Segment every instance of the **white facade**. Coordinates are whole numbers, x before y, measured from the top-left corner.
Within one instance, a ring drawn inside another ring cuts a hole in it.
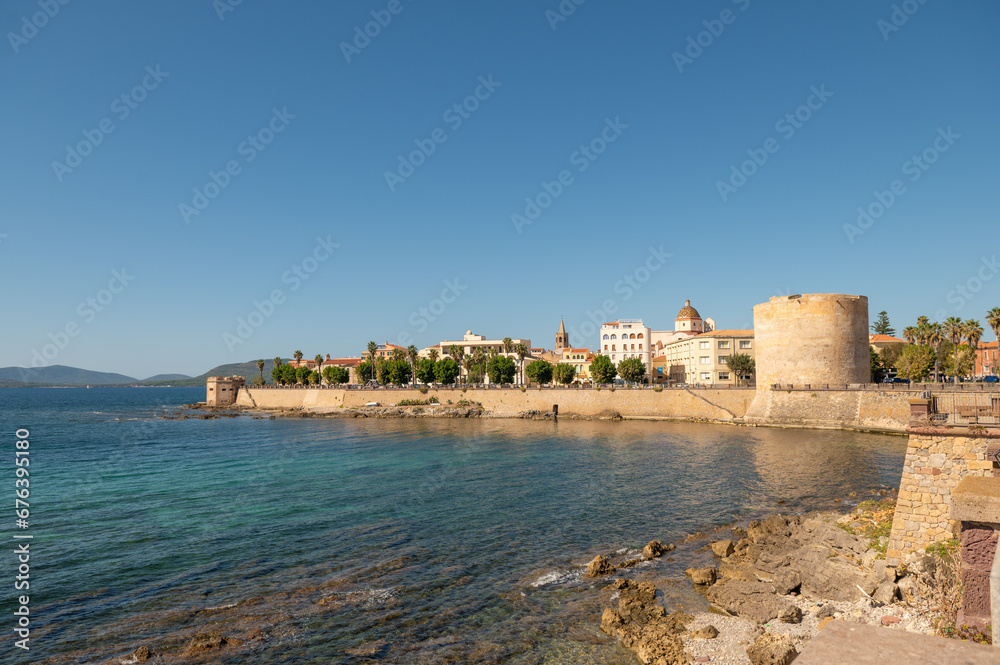
[[[650,346],[650,330],[641,319],[622,319],[617,321],[603,324],[600,333],[599,354],[608,356],[615,365],[628,358],[636,357],[640,358],[647,368],[647,374],[651,365]]]

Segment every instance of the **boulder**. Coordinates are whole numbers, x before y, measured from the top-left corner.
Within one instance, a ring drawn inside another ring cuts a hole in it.
[[[727,539],[711,543],[711,547],[715,555],[721,558],[727,557],[733,554],[735,550],[732,541]]]
[[[792,612],[793,605],[774,593],[773,585],[761,582],[748,582],[729,579],[725,579],[710,587],[707,593],[708,599],[728,612],[762,624],[777,618],[784,613],[788,614]]]
[[[675,548],[675,545],[671,544],[665,546],[661,541],[655,540],[651,540],[643,549],[642,554],[647,559],[657,558],[671,551]]]
[[[765,634],[758,637],[752,645],[747,648],[746,653],[753,665],[790,665],[798,654],[788,636],[771,634]]]
[[[775,592],[781,595],[786,595],[793,592],[798,592],[802,584],[801,574],[793,570],[777,576],[776,576],[772,582],[775,588]]]
[[[615,566],[611,565],[607,557],[597,555],[588,565],[586,571],[586,577],[596,577],[609,574],[615,570]]]
[[[691,577],[693,584],[700,585],[710,585],[715,583],[717,577],[715,567],[706,567],[697,569],[691,568],[686,570],[685,574]]]
[[[693,640],[704,640],[716,638],[719,634],[718,629],[712,625],[708,625],[689,634],[689,638]]]
[[[784,623],[795,624],[801,623],[802,617],[802,611],[798,606],[790,605],[782,610],[777,617],[778,620]]]
[[[194,636],[188,644],[182,656],[186,658],[194,656],[212,650],[221,648],[227,644],[226,638],[217,633],[199,633]]]
[[[895,583],[887,581],[883,581],[876,590],[872,597],[875,603],[882,605],[888,605],[895,601],[899,593],[899,588]]]
[[[837,611],[836,607],[832,604],[827,604],[819,607],[816,612],[815,615],[818,619],[822,619],[835,616],[834,615]]]
[[[684,632],[684,625],[692,620],[692,616],[677,612],[667,615],[665,609],[656,603],[656,587],[652,583],[644,582],[618,585],[617,580],[614,586],[621,589],[618,609],[607,608],[602,615],[601,626],[602,631],[620,640],[623,646],[632,651],[642,663],[672,664],[685,665],[692,661],[684,649],[679,635]]]

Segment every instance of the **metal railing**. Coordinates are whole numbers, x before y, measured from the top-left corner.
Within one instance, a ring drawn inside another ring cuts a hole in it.
[[[953,392],[949,393],[935,391],[932,395],[932,411],[931,420],[939,424],[950,425],[995,425],[1000,424],[1000,393]]]

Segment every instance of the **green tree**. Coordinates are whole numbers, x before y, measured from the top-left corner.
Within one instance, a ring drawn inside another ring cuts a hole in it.
[[[874,383],[881,383],[885,376],[885,368],[880,355],[875,349],[874,347],[870,346],[870,365],[871,381]]]
[[[514,347],[513,340],[509,337],[504,337],[501,343],[503,354],[508,354],[512,353]]]
[[[416,364],[415,375],[415,379],[425,384],[430,384],[436,382],[436,374],[435,372],[437,363],[435,361],[428,358],[418,359]]]
[[[439,355],[438,348],[436,347],[430,350],[428,355],[429,357],[432,361],[436,361],[439,359]]]
[[[896,360],[896,367],[898,376],[916,382],[921,381],[928,377],[936,362],[936,354],[932,348],[926,345],[909,345],[903,349]]]
[[[368,358],[370,362],[375,362],[377,358],[378,344],[374,341],[370,341],[367,345]]]
[[[308,382],[313,385],[317,385],[322,381],[320,373],[314,370],[310,370],[308,377]]]
[[[887,312],[884,310],[878,313],[878,317],[874,323],[870,327],[872,333],[893,336],[895,335],[895,329],[891,326]]]
[[[301,360],[304,354],[301,350],[296,350],[293,355],[293,356],[297,363]]]
[[[322,370],[322,365],[324,361],[324,357],[320,354],[315,354],[317,355],[313,359],[316,365],[315,370],[319,376]]]
[[[979,321],[970,319],[965,321],[963,325],[964,330],[964,334],[969,346],[973,351],[977,349],[983,335],[984,330]]]
[[[459,367],[456,361],[452,358],[448,357],[437,362],[434,367],[434,374],[437,382],[446,385],[453,384],[459,373]]]
[[[529,363],[525,369],[525,373],[530,381],[540,384],[546,384],[552,381],[553,369],[551,364],[545,360],[540,359]]]
[[[576,367],[570,364],[558,363],[553,368],[553,376],[555,381],[564,385],[568,385],[573,382],[576,375]]]
[[[348,383],[350,374],[348,369],[342,367],[332,366],[327,366],[323,371],[323,375],[329,384],[334,385],[338,385]]]
[[[639,357],[635,357],[625,359],[619,363],[617,369],[619,376],[627,383],[637,383],[644,380],[647,373],[646,366]]]
[[[918,326],[909,326],[903,329],[902,334],[904,339],[911,344],[916,343],[917,334],[918,334]]]
[[[965,335],[965,325],[961,318],[952,316],[946,319],[943,325],[943,332],[949,341],[953,345],[952,356],[956,356],[949,359],[949,363],[948,367],[959,367],[961,364],[956,362],[959,347]],[[958,383],[960,375],[953,373],[953,379],[954,383]]]
[[[356,375],[359,383],[363,384],[373,380],[374,376],[374,364],[369,360],[360,363],[356,368]]]
[[[407,357],[406,350],[399,348],[394,348],[391,352],[390,359],[397,362],[402,361],[406,361]]]
[[[264,384],[263,369],[265,365],[265,362],[262,358],[257,361],[257,366],[259,371],[260,379],[260,384],[262,385]]]
[[[487,356],[486,350],[481,346],[475,348],[473,352],[473,359],[476,369],[476,373],[474,383],[483,383],[485,375],[485,367]]]
[[[271,373],[272,380],[274,384],[279,384],[283,383],[282,374],[283,366],[279,364],[274,366]]]
[[[513,352],[518,356],[518,363],[521,379],[520,378],[522,386],[524,382],[523,362],[525,357],[527,357],[529,351],[524,343],[519,343],[514,346]]]
[[[413,371],[414,381],[417,379],[415,377],[416,373],[417,361],[419,356],[417,346],[410,344],[407,349],[407,354],[411,367]]]
[[[1000,307],[995,307],[987,312],[986,317],[987,324],[990,326],[996,338],[1000,341]]]
[[[450,346],[447,350],[448,355],[456,362],[460,369],[464,366],[468,371],[468,367],[464,361],[465,357],[464,347],[456,344]]]
[[[307,383],[309,375],[311,371],[308,367],[303,366],[296,368],[295,372],[295,376],[297,383],[303,384]]]
[[[744,378],[748,378],[755,373],[755,360],[747,354],[736,353],[727,357],[726,361],[726,365],[736,380],[736,385],[743,385]]]
[[[495,356],[488,361],[487,368],[487,372],[491,383],[500,384],[508,384],[512,383],[516,372],[516,366],[512,359],[506,356]]]
[[[377,358],[375,365],[375,373],[377,381],[381,384],[387,385],[391,382],[390,373],[390,364],[391,360],[384,358]]]
[[[617,369],[608,356],[604,355],[597,355],[591,363],[590,368],[590,374],[596,384],[608,384],[614,381],[617,374]]]
[[[411,378],[412,369],[409,363],[405,358],[389,360],[386,364],[388,382],[400,386],[408,384]],[[400,348],[397,350],[403,352]]]
[[[966,345],[959,344],[954,346],[946,361],[946,370],[953,376],[956,383],[958,382],[959,378],[971,374],[974,368],[974,351]]]

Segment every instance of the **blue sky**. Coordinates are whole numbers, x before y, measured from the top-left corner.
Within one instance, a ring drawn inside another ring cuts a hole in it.
[[[589,320],[641,317],[655,329],[669,328],[686,298],[723,328],[752,326],[752,305],[782,293],[842,292],[868,295],[872,314],[886,308],[898,330],[918,316],[979,318],[1000,302],[997,178],[1000,43],[995,38],[1000,6],[987,0],[885,2],[765,3],[761,0],[615,3],[605,1],[436,3],[429,0],[342,2],[78,2],[11,0],[0,17],[5,37],[0,47],[0,202],[0,271],[6,312],[0,330],[0,365],[64,364],[143,377],[162,372],[197,374],[221,363],[292,354],[359,355],[369,339],[426,346],[472,330],[493,337],[529,337],[550,348],[561,315],[576,345],[596,346]]]

